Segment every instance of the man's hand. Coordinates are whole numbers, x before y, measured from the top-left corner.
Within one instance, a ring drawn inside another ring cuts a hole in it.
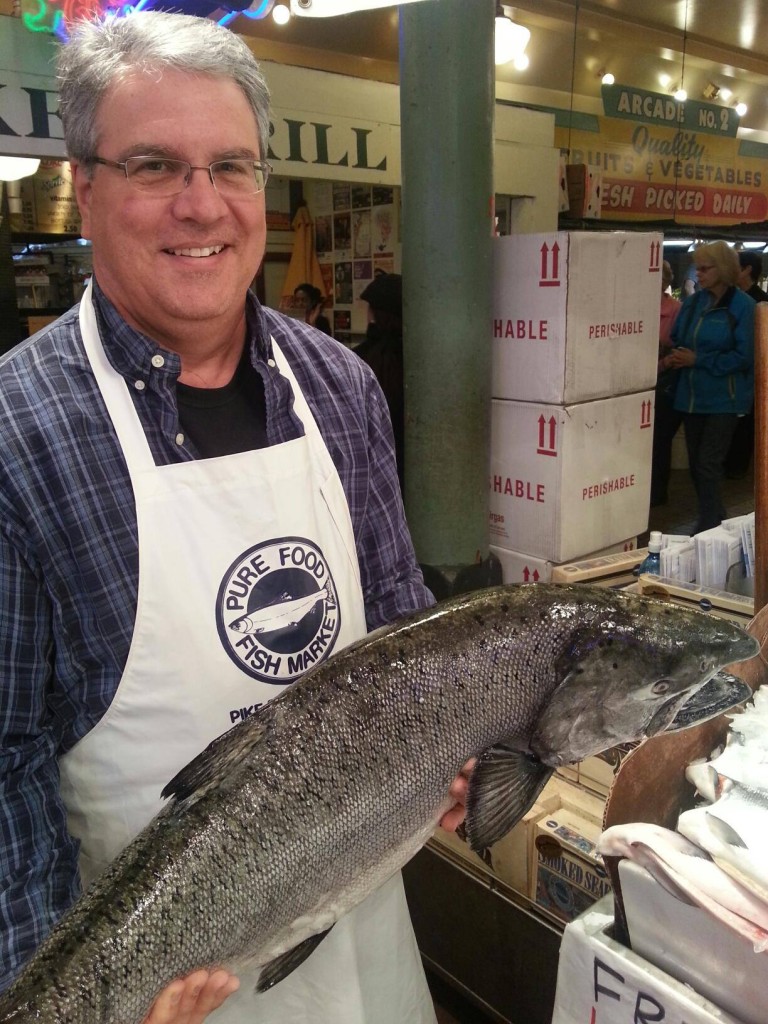
[[[239,980],[224,969],[211,971],[203,970],[196,971],[184,978],[177,979],[165,988],[157,998],[143,1024],[201,1024],[207,1015],[220,1006],[239,986]]]
[[[460,773],[454,780],[449,789],[449,794],[455,801],[454,806],[445,813],[440,821],[440,827],[449,832],[454,832],[464,820],[466,813],[466,795],[468,790],[469,778],[476,764],[476,759],[472,758],[465,763]]]

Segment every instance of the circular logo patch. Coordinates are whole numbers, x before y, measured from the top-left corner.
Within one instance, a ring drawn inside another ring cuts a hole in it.
[[[330,655],[341,626],[336,587],[321,550],[310,541],[296,537],[289,537],[254,546],[232,563],[221,582],[216,600],[216,620],[219,637],[229,657],[247,674],[263,682],[281,685],[294,681],[314,665]]]

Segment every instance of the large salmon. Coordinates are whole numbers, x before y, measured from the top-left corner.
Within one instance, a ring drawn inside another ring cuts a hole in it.
[[[134,1024],[142,1019],[159,990],[172,979],[202,966],[235,965],[245,957],[265,966],[259,986],[273,985],[302,962],[337,919],[396,871],[426,842],[446,808],[449,785],[470,755],[480,757],[470,783],[466,832],[477,850],[501,837],[528,808],[555,766],[674,727],[677,713],[686,726],[747,698],[750,688],[725,674],[705,686],[721,667],[756,655],[758,642],[734,624],[703,614],[605,589],[538,585],[493,588],[454,599],[373,634],[322,663],[253,716],[218,739],[169,783],[164,795],[173,798],[56,927],[0,1002],[0,1023],[29,1024]]]

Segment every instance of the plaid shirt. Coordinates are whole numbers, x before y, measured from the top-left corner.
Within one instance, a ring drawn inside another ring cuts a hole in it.
[[[59,795],[57,759],[97,724],[114,697],[129,652],[138,590],[138,546],[133,494],[125,462],[82,344],[77,308],[0,359],[0,733],[0,827],[3,833],[0,848],[0,988],[5,987],[78,893],[77,847],[66,831],[66,814]],[[291,387],[270,361],[272,335],[288,359],[339,473],[349,505],[359,559],[368,627],[372,629],[432,603],[415,560],[402,509],[386,404],[374,377],[362,361],[335,341],[304,324],[264,308],[249,295],[247,313],[251,360],[264,380],[268,442],[277,445],[304,434],[293,409]],[[111,364],[126,380],[157,465],[195,459],[198,455],[180,431],[174,390],[181,360],[126,324],[95,286],[95,311]],[[150,360],[160,351],[165,360],[159,369]]]

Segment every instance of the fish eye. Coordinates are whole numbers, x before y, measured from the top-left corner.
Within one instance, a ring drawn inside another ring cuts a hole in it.
[[[671,684],[667,679],[661,679],[654,683],[651,688],[652,693],[659,695],[663,695],[669,692]]]

